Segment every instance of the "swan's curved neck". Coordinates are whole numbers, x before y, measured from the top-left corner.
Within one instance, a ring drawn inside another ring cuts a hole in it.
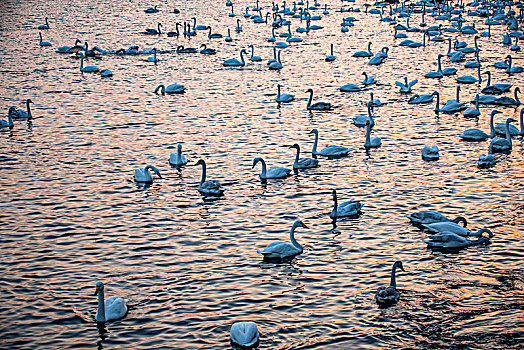
[[[312,153],[315,154],[317,153],[318,136],[318,132],[314,132],[315,136],[314,144],[313,146]],[[308,104],[308,106],[309,106],[311,102],[311,97],[310,100]]]
[[[481,73],[480,68],[480,64],[479,62],[477,69],[478,75],[478,80],[480,84],[482,81]]]
[[[30,106],[30,101],[28,100],[26,100],[27,112],[27,113],[29,117],[30,120],[32,117]]]
[[[520,105],[520,101],[518,97],[518,94],[517,94],[519,90],[517,90],[517,87],[514,92],[515,101],[516,101],[518,105]]]
[[[492,72],[488,71],[485,73],[489,76],[488,77],[486,88],[490,86],[491,82],[491,73]]]
[[[262,169],[260,177],[262,178],[266,178],[267,176],[266,172],[267,170],[266,164],[264,160],[261,157],[259,160],[262,164]]]
[[[511,135],[509,130],[509,126],[510,122],[508,121],[506,121],[505,129],[506,135],[506,140],[509,142],[510,146],[511,148],[512,146],[512,142]]]
[[[366,127],[366,134],[365,147],[366,147],[370,146],[371,142],[370,141],[370,136],[371,126],[369,122]]]
[[[294,236],[294,232],[297,226],[299,225],[294,224],[291,229],[290,235],[290,239],[293,245],[299,249],[301,252],[303,249],[303,248],[296,240]]]
[[[160,91],[161,89],[161,92],[164,96],[165,92],[165,86],[162,84],[161,84],[155,89],[154,93],[157,93],[159,89]]]
[[[295,149],[297,150],[295,159],[294,164],[294,165],[298,165],[299,158],[300,152],[300,148],[298,147]]]
[[[497,113],[492,113],[490,117],[490,136],[488,137],[493,138],[495,136],[494,119],[494,115]]]
[[[442,73],[441,60],[441,56],[438,56],[438,68],[437,72],[440,73]]]
[[[390,286],[395,287],[396,287],[396,272],[397,264],[394,264],[393,268],[392,269],[391,277]]]
[[[311,89],[310,94],[310,96],[308,101],[307,108],[308,108],[308,110],[311,105],[313,95],[313,91]],[[315,135],[315,147],[314,147],[316,151],[316,145],[318,137],[318,133],[315,133],[316,137]]]
[[[244,50],[241,50],[240,53],[241,61],[242,65],[245,65],[245,61],[243,56]]]
[[[202,172],[200,184],[203,184],[205,182],[206,178],[206,165],[205,163],[201,163],[202,167]]]
[[[99,322],[104,322],[106,321],[105,316],[105,309],[104,294],[104,290],[103,288],[99,290],[98,295],[98,301],[97,316],[96,321]]]

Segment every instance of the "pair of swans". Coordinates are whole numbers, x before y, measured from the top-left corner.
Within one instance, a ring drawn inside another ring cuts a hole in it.
[[[294,100],[295,96],[291,94],[281,94],[281,89],[282,85],[278,84],[277,83],[277,88],[278,92],[277,95],[276,102],[283,103],[285,103],[290,102]]]
[[[279,179],[284,178],[290,175],[291,171],[290,169],[282,167],[272,167],[268,169],[267,168],[266,164],[263,158],[259,157],[256,157],[253,161],[252,169],[253,168],[257,165],[256,164],[260,162],[262,165],[262,169],[260,175],[260,179],[264,180],[269,179]]]
[[[494,109],[491,113],[490,118],[490,129],[491,131],[489,135],[479,129],[475,128],[465,130],[461,136],[460,136],[463,140],[468,141],[483,141],[489,138],[495,137],[494,118],[495,114],[500,113],[499,111],[495,110]]]
[[[397,303],[400,298],[400,294],[396,287],[396,269],[398,268],[404,272],[405,272],[403,265],[401,261],[396,261],[393,265],[391,275],[390,285],[387,287],[382,287],[378,288],[377,293],[376,291],[375,298],[377,303],[379,307],[384,308],[388,307]]]
[[[268,245],[262,250],[257,250],[258,253],[263,255],[265,259],[280,259],[291,258],[302,253],[304,248],[295,240],[294,233],[296,228],[300,227],[309,228],[300,220],[296,220],[293,224],[290,233],[290,240],[292,244],[287,243],[278,241],[273,242]]]
[[[294,144],[289,148],[295,148],[296,150],[296,156],[293,165],[293,169],[296,170],[303,169],[307,169],[317,167],[319,166],[319,162],[317,159],[309,158],[304,158],[300,159],[300,148],[298,144]]]
[[[439,150],[437,146],[435,145],[433,146],[424,146],[422,150],[422,159],[428,161],[438,160],[439,158]]]
[[[210,196],[219,197],[223,195],[224,189],[222,189],[219,181],[215,180],[206,180],[206,168],[207,170],[206,162],[201,158],[195,165],[202,165],[202,171],[201,180],[198,187],[198,191],[205,196]]]
[[[459,97],[460,85],[457,85],[456,92],[456,99],[452,100],[448,100],[445,105],[441,108],[439,107],[440,103],[440,96],[438,92],[433,92],[436,94],[437,98],[435,110],[436,112],[453,113],[461,111],[465,109],[467,109],[466,108],[465,104],[460,102]]]
[[[441,62],[442,54],[439,54],[437,58],[437,64],[438,66],[437,71],[435,71],[424,74],[424,77],[429,78],[441,78],[445,75],[452,75],[456,73],[457,69],[451,67],[443,69],[442,68]]]
[[[521,130],[520,130],[516,127],[510,124],[509,127],[509,131],[511,136],[513,136],[524,135],[524,124],[523,126],[524,118],[524,109],[522,109],[520,113],[520,124]],[[497,123],[494,128],[495,132],[495,134],[501,135],[505,135],[506,130],[505,129],[505,123]]]
[[[381,52],[377,53],[374,57],[372,57],[368,63],[370,65],[377,65],[381,64],[384,60],[384,59],[388,57],[388,53],[389,49],[388,47],[383,47],[385,48],[382,48]]]
[[[493,138],[491,141],[490,145],[492,148],[492,152],[496,152],[505,153],[510,152],[512,149],[512,142],[511,135],[509,129],[509,127],[510,123],[516,121],[512,118],[508,118],[506,121],[505,125],[506,137],[504,138]]]
[[[245,49],[243,49],[240,51],[240,55],[241,61],[237,60],[239,59],[232,58],[227,60],[222,63],[223,66],[233,67],[238,66],[245,66],[245,61],[243,55],[244,54],[248,55]]]
[[[318,129],[314,129],[309,132],[315,134],[315,138],[313,147],[312,152],[313,155],[318,155],[328,157],[342,157],[347,156],[351,149],[342,146],[332,145],[328,146],[324,148],[320,151],[317,151],[318,137]]]
[[[98,304],[97,311],[95,316],[96,322],[104,322],[112,320],[120,319],[126,315],[128,310],[126,305],[128,301],[122,297],[118,296],[114,296],[104,299],[105,294],[104,291],[104,284],[101,282],[96,282],[96,290],[94,295],[98,297]]]
[[[180,84],[173,84],[169,85],[166,87],[162,84],[160,84],[154,91],[154,93],[158,93],[159,89],[160,90],[162,95],[169,94],[180,94],[185,92],[185,86]]]
[[[158,169],[154,166],[150,165],[147,165],[143,168],[139,168],[135,169],[135,173],[134,180],[137,182],[152,183],[153,179],[152,175],[150,171],[151,170],[157,174],[159,178],[163,178],[162,177]]]
[[[281,50],[279,50],[275,61],[269,64],[268,68],[271,70],[279,70],[283,68],[283,66],[281,62]]]
[[[259,334],[258,329],[256,323],[249,321],[244,321],[240,322],[236,322],[231,326],[230,333],[230,342],[243,348],[250,348],[255,347],[259,340]]]
[[[307,105],[307,110],[329,110],[333,108],[332,104],[327,102],[317,102],[313,104],[312,103],[313,93],[313,89],[309,88],[306,92],[306,93],[310,93],[310,96]]]
[[[408,83],[408,79],[406,76],[404,79],[404,83],[397,81],[395,81],[395,84],[400,87],[400,93],[410,93],[412,92],[412,88],[418,81],[418,79],[414,79],[414,80]]]
[[[182,145],[178,143],[177,147],[177,151],[175,152],[170,153],[169,163],[174,166],[180,167],[188,163],[185,156],[182,152]]]
[[[10,119],[25,119],[29,120],[32,119],[32,115],[30,105],[30,104],[34,102],[30,99],[26,99],[26,107],[27,111],[25,111],[21,109],[18,110],[14,107],[10,107],[9,111],[8,112],[8,120],[7,124],[2,126],[12,126],[12,122],[9,122]]]
[[[431,210],[422,211],[416,212],[410,215],[405,215],[412,223],[420,225],[426,224],[430,224],[440,222],[452,222],[456,223],[463,222],[465,228],[467,225],[467,220],[463,217],[460,216],[452,220],[451,220],[442,214],[436,211]]]
[[[333,219],[344,217],[354,217],[360,214],[363,204],[359,201],[352,200],[348,201],[338,204],[337,192],[334,189],[332,192],[332,197],[334,204],[333,209],[329,216]]]

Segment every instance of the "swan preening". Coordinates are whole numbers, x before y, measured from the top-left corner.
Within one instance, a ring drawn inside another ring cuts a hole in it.
[[[315,138],[313,147],[312,152],[313,155],[318,155],[328,157],[340,157],[347,156],[351,149],[341,146],[331,145],[324,148],[320,151],[317,151],[318,137],[318,129],[314,129],[309,132],[315,134]]]
[[[172,165],[177,166],[181,166],[186,164],[187,162],[186,158],[184,154],[182,154],[182,145],[178,143],[177,147],[177,151],[176,152],[172,152],[170,155],[169,163]]]
[[[475,240],[469,240],[464,237],[452,232],[439,232],[439,233],[432,235],[428,237],[429,239],[422,240],[427,244],[428,248],[450,250],[457,249],[461,249],[469,246],[485,244],[486,245],[490,244],[490,240],[488,238],[480,237]]]
[[[291,170],[287,168],[279,167],[272,167],[268,169],[267,169],[265,161],[260,157],[256,157],[253,161],[252,169],[253,168],[254,168],[258,162],[262,162],[262,168],[260,176],[261,179],[278,179],[288,177],[291,172]]]
[[[206,164],[204,160],[200,159],[195,165],[202,165],[202,171],[201,180],[198,187],[198,191],[205,196],[213,196],[217,197],[222,196],[224,191],[221,187],[220,181],[214,180],[210,180],[206,181]]]
[[[119,296],[114,296],[104,299],[104,284],[101,282],[97,282],[96,287],[95,296],[98,295],[98,304],[97,311],[95,316],[96,322],[104,322],[112,320],[119,319],[125,316],[127,312],[127,300]]]
[[[408,217],[412,223],[420,225],[441,222],[452,222],[456,223],[463,222],[465,228],[467,225],[467,220],[463,217],[460,216],[452,220],[449,219],[445,216],[436,211],[427,210],[423,211],[416,212],[410,215],[406,215],[407,219]]]
[[[154,91],[154,93],[158,93],[159,89],[160,90],[162,95],[169,94],[180,94],[185,92],[185,88],[184,85],[178,84],[172,84],[167,86],[167,88],[162,84],[160,84]]]
[[[332,198],[334,203],[334,207],[329,216],[333,219],[343,217],[353,217],[359,215],[363,204],[359,201],[352,200],[348,201],[338,204],[337,192],[334,189],[332,192]]]
[[[249,348],[254,346],[258,343],[259,339],[259,333],[257,327],[255,323],[251,321],[245,321],[241,322],[236,322],[231,326],[230,335],[230,339],[232,343],[240,346],[244,348]]]
[[[388,287],[380,287],[377,291],[375,295],[375,299],[380,308],[384,308],[392,305],[398,302],[400,298],[400,294],[396,288],[396,269],[398,268],[405,272],[403,265],[401,261],[396,261],[393,265],[390,284]]]
[[[26,105],[27,111],[25,111],[21,109],[18,110],[14,107],[10,107],[8,114],[9,120],[10,118],[15,119],[32,119],[32,115],[30,105],[30,104],[34,102],[30,99],[26,99]],[[13,126],[11,125],[6,125],[9,126]],[[12,124],[10,123],[8,122],[8,124]]]
[[[290,148],[295,148],[296,150],[296,155],[293,167],[294,170],[311,168],[318,167],[319,163],[320,162],[316,159],[310,158],[304,158],[300,159],[300,148],[298,144],[293,144],[295,145],[290,146]]]
[[[265,259],[279,259],[290,258],[302,253],[304,248],[295,240],[294,233],[297,227],[301,227],[308,228],[301,220],[296,220],[293,225],[290,232],[290,240],[292,244],[287,243],[278,241],[271,243],[262,250],[258,250],[258,253],[263,255]]]
[[[135,169],[135,176],[134,178],[136,182],[140,182],[151,183],[153,182],[153,178],[149,170],[153,170],[158,176],[160,178],[162,178],[160,173],[158,169],[155,167],[151,165],[147,165],[147,166],[143,168],[139,168]]]

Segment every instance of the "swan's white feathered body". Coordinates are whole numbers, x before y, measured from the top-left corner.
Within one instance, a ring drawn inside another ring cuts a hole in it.
[[[95,295],[98,295],[98,306],[95,318],[97,322],[103,322],[112,320],[119,319],[125,316],[127,312],[127,305],[128,300],[118,296],[113,296],[108,298],[104,300],[104,286],[102,282],[98,282],[96,285],[96,290]]]
[[[258,342],[259,338],[259,333],[257,327],[255,323],[251,321],[245,321],[241,322],[237,322],[232,325],[230,332],[230,338],[232,343],[239,345],[243,347],[250,347],[254,345]]]
[[[303,249],[301,245],[295,240],[294,236],[294,232],[296,228],[300,226],[306,228],[308,227],[300,220],[296,220],[291,228],[290,237],[292,244],[287,243],[278,241],[271,243],[262,250],[258,250],[258,253],[264,255],[264,258],[273,259],[281,259],[295,256],[302,253]]]

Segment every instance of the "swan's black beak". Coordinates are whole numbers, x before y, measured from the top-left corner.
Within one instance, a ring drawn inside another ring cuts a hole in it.
[[[162,178],[161,174],[160,173],[160,172],[155,173],[157,174],[159,178]]]
[[[94,294],[95,296],[98,295],[99,290],[100,290],[99,286],[96,286],[96,290]]]
[[[307,226],[303,223],[302,222],[302,227],[309,229],[309,227]]]

